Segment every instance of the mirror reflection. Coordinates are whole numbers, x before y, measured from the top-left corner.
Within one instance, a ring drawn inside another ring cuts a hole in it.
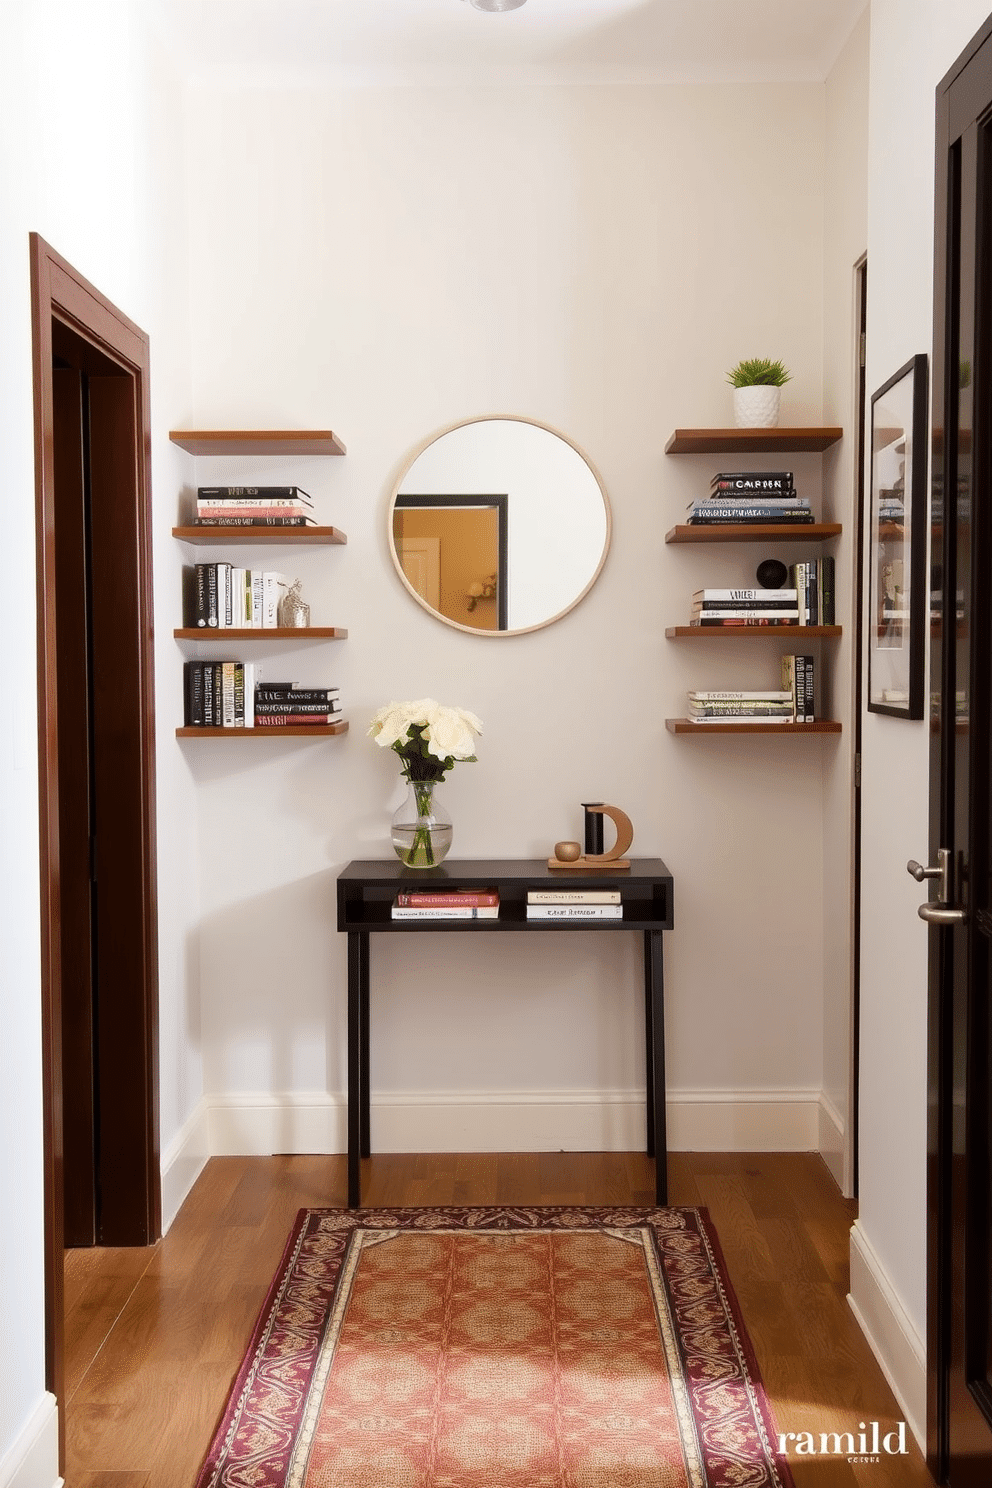
[[[534,421],[510,416],[494,416],[460,423],[434,437],[416,453],[395,487],[390,514],[390,541],[393,560],[407,588],[422,605],[451,626],[485,635],[517,634],[544,626],[564,615],[585,596],[601,570],[610,542],[611,513],[600,478],[583,454],[566,437]]]

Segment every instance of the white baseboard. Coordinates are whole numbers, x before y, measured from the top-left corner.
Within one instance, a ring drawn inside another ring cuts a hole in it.
[[[0,1488],[61,1488],[63,1481],[59,1474],[58,1412],[54,1395],[46,1392],[23,1428],[0,1460]]]
[[[818,1133],[817,1148],[841,1192],[845,1193],[845,1123],[835,1105],[825,1093],[821,1091],[818,1103]]]
[[[819,1090],[810,1089],[766,1090],[695,1090],[669,1091],[667,1101],[668,1151],[754,1152],[767,1151],[816,1151],[817,1142]]]
[[[899,1298],[874,1248],[857,1220],[852,1227],[850,1245],[850,1292],[848,1301],[921,1450],[926,1454],[926,1433],[927,1391],[925,1344]]]
[[[373,1149],[386,1152],[517,1151],[624,1151],[641,1149],[645,1141],[645,1102],[641,1091],[397,1092],[373,1095],[371,1114]],[[667,1105],[669,1150],[740,1151],[816,1151],[818,1146],[820,1093],[815,1090],[713,1091],[669,1091]],[[205,1097],[208,1150],[212,1156],[346,1151],[346,1111],[344,1098],[321,1093],[217,1095]]]
[[[208,1122],[209,1110],[207,1101],[202,1097],[180,1130],[167,1145],[161,1157],[161,1193],[163,1234],[167,1233],[180,1207],[212,1153],[209,1140]]]

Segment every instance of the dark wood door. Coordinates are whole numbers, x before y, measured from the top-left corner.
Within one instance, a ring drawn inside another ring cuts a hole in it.
[[[931,867],[938,874],[937,897],[921,909],[930,922],[929,1339],[929,1456],[933,1475],[953,1488],[986,1488],[992,1481],[992,1166],[992,1055],[989,1012],[992,921],[992,790],[992,238],[992,22],[988,23],[945,79],[937,93],[935,315],[932,472]]]

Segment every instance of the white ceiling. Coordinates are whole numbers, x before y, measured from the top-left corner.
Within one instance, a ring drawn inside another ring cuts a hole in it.
[[[868,0],[529,0],[521,9],[503,13],[480,13],[465,0],[149,0],[151,10],[185,76],[244,82],[320,81],[407,83],[482,82],[585,82],[816,81],[824,79]]]

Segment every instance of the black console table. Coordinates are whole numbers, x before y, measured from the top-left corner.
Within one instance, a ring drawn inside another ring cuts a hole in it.
[[[673,927],[673,877],[660,859],[632,859],[629,870],[592,872],[550,870],[545,860],[449,860],[431,870],[408,869],[395,859],[351,861],[337,880],[337,928],[348,935],[348,1206],[361,1206],[361,1158],[370,1156],[370,939],[373,934],[460,934],[464,936],[512,932],[611,934],[634,931],[642,935],[644,966],[647,1127],[647,1152],[656,1160],[656,1203],[667,1203],[667,1151],[665,1110],[663,932]],[[498,889],[500,900],[498,919],[395,920],[390,917],[393,900],[400,889],[466,889],[488,887]],[[548,888],[619,889],[622,897],[623,919],[526,919],[527,890]]]

